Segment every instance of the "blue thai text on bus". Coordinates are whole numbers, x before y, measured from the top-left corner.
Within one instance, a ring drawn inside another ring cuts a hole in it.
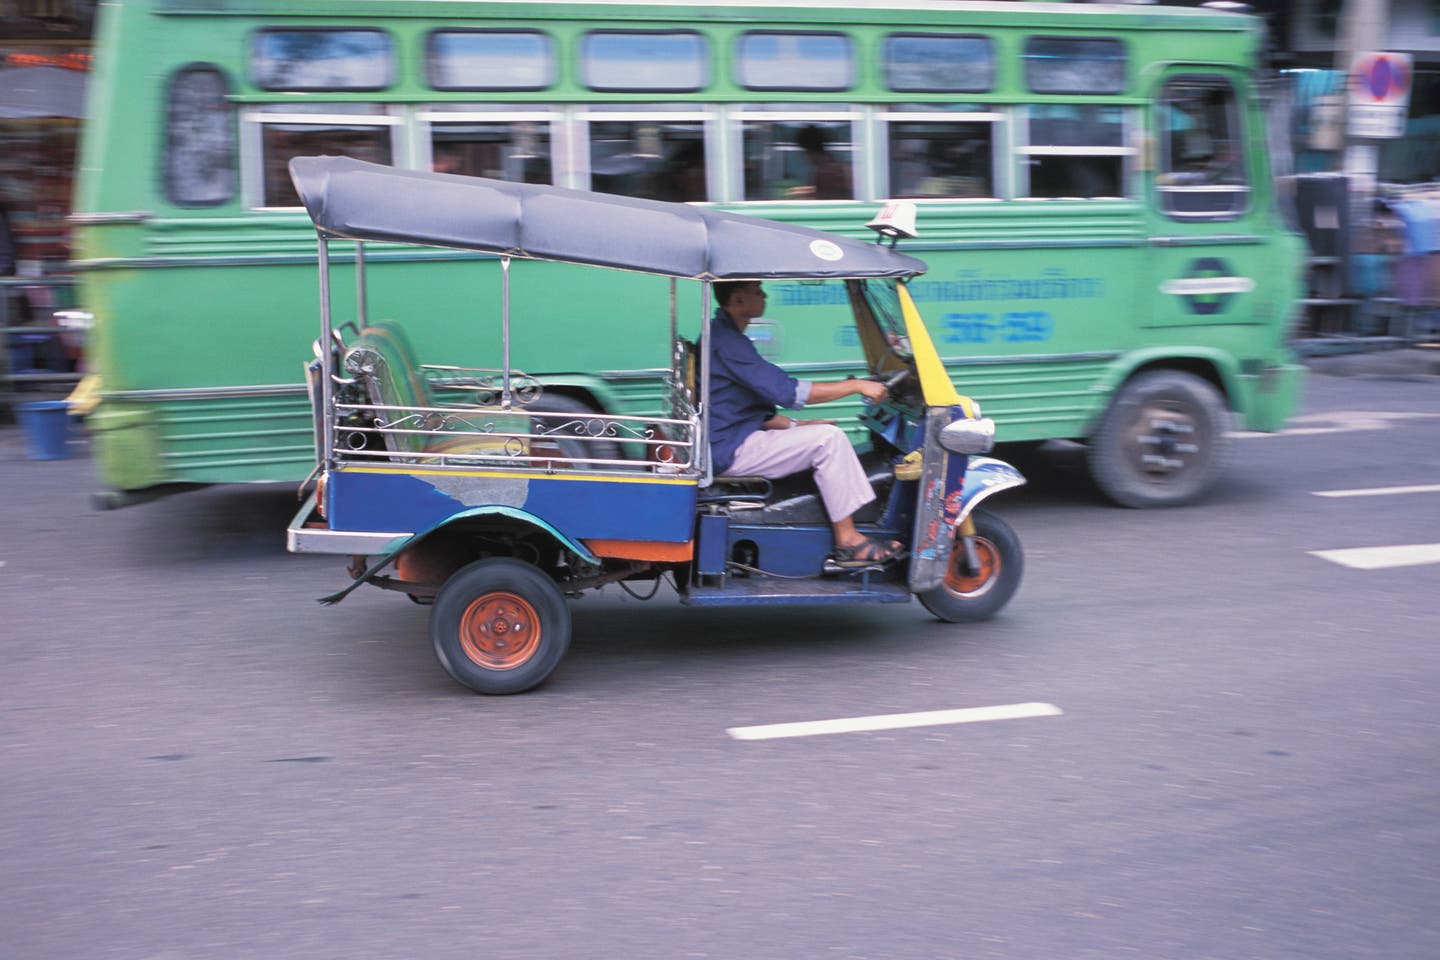
[[[1069,276],[1063,269],[1047,269],[1034,276],[986,276],[974,271],[961,271],[952,279],[918,279],[909,285],[915,301],[962,305],[971,308],[944,313],[938,319],[938,340],[945,344],[1040,343],[1051,340],[1055,330],[1055,315],[1045,302],[1099,299],[1105,295],[1105,281],[1100,277]],[[1001,309],[1001,305],[1019,307],[1016,301],[1025,302],[1023,308]]]

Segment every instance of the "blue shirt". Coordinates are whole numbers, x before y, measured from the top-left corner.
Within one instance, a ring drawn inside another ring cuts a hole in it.
[[[740,331],[735,322],[723,308],[718,308],[711,322],[710,439],[713,472],[719,475],[729,468],[740,445],[781,407],[801,409],[808,398],[812,384],[792,378],[779,367],[761,357],[753,342]]]

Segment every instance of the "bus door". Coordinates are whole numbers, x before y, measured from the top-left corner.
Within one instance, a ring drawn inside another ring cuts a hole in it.
[[[1220,71],[1174,67],[1161,74],[1153,90],[1150,162],[1152,171],[1150,251],[1143,280],[1151,307],[1146,325],[1161,328],[1255,323],[1265,319],[1256,308],[1257,292],[1265,267],[1266,217],[1256,196],[1258,148],[1264,141],[1242,96],[1241,80]],[[1174,335],[1160,338],[1175,343]]]

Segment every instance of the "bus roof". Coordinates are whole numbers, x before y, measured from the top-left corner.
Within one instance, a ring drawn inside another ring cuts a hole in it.
[[[622,18],[633,17],[674,19],[677,14],[664,12],[666,7],[684,10],[680,18],[695,26],[718,19],[748,18],[769,13],[861,22],[877,17],[886,22],[897,22],[897,17],[990,14],[1006,22],[1025,23],[1055,15],[1110,23],[1119,15],[1132,15],[1131,26],[1161,18],[1177,17],[1197,29],[1235,29],[1257,21],[1256,16],[1235,10],[1178,5],[1182,0],[1055,0],[1018,3],[1013,0],[722,0],[706,5],[703,20],[695,18],[692,0],[489,0],[483,4],[467,0],[412,0],[404,5],[412,15],[467,19],[477,15],[523,18],[534,9],[544,10],[544,19],[565,19],[598,16]],[[293,0],[148,0],[157,11],[174,14],[305,16],[309,12],[295,7]],[[393,15],[394,0],[326,0],[327,16],[352,16]]]
[[[696,280],[909,277],[925,272],[926,263],[877,243],[868,243],[808,228],[685,204],[647,200],[546,186],[394,168],[343,157],[294,157],[290,162],[291,177],[312,221],[322,235],[349,240],[412,243],[470,250],[514,257],[592,265]]]

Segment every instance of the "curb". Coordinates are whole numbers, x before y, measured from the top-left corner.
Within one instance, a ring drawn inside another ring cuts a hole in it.
[[[1305,354],[1300,358],[1307,368],[1314,373],[1337,376],[1370,376],[1393,377],[1440,376],[1440,347],[1414,347],[1325,355]]]

